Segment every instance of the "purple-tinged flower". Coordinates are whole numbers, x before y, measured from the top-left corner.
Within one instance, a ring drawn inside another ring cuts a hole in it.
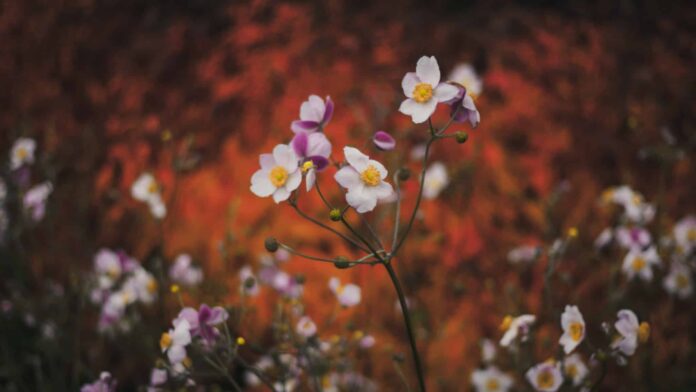
[[[114,392],[116,389],[116,382],[113,378],[109,372],[101,372],[99,379],[92,383],[83,385],[80,390],[82,392]]]
[[[651,235],[645,228],[634,226],[636,227],[621,227],[616,230],[616,238],[621,246],[627,249],[643,249],[651,243]]]
[[[187,307],[181,310],[178,316],[174,321],[175,327],[180,321],[185,320],[189,323],[191,334],[203,338],[206,343],[212,343],[217,337],[219,333],[215,326],[224,322],[228,317],[227,311],[223,308],[218,306],[211,308],[207,304],[202,304],[198,311],[191,307]]]
[[[460,123],[469,122],[473,128],[477,127],[480,122],[480,114],[476,107],[472,96],[467,92],[467,88],[455,82],[451,82],[449,83],[457,88],[457,93],[455,97],[445,102],[451,106],[451,115],[454,121]]]
[[[561,364],[551,360],[536,365],[529,369],[525,374],[527,379],[537,392],[554,392],[559,389],[563,382],[563,375],[561,369]]]
[[[25,195],[23,201],[24,207],[32,219],[37,222],[44,218],[46,210],[46,201],[53,189],[51,182],[45,182],[31,188]]]
[[[334,108],[334,104],[329,96],[326,97],[326,101],[322,100],[318,95],[310,95],[307,101],[303,102],[300,108],[300,120],[296,120],[291,123],[291,128],[294,133],[311,133],[323,130],[323,128],[332,118]]]
[[[324,134],[320,132],[311,133],[303,132],[298,132],[291,142],[294,152],[300,160],[301,172],[306,175],[306,190],[310,191],[316,181],[316,171],[320,171],[327,167],[328,165],[332,147],[331,144]]]
[[[180,254],[175,260],[174,264],[170,267],[169,274],[170,278],[175,282],[190,287],[200,284],[203,279],[203,273],[201,269],[192,265],[192,259],[190,255],[186,254]]]
[[[313,336],[317,333],[317,327],[310,317],[304,315],[298,322],[296,326],[296,333],[306,338]]]
[[[150,386],[153,387],[161,386],[167,382],[168,375],[166,370],[165,369],[153,368],[151,372],[150,381]]]
[[[376,147],[381,150],[386,151],[390,151],[394,149],[396,145],[396,140],[388,133],[384,131],[380,130],[374,134],[373,138],[373,142]]]

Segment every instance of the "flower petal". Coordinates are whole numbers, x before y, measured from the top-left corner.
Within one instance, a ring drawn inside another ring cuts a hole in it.
[[[250,189],[256,196],[263,197],[268,197],[275,192],[276,188],[270,181],[268,170],[260,169],[252,176]]]
[[[437,104],[437,101],[433,99],[421,104],[411,99],[408,99],[403,101],[399,109],[401,113],[409,115],[412,117],[412,121],[417,124],[425,122],[434,112]]]
[[[440,76],[441,78],[439,67],[437,61],[434,56],[429,57],[423,56],[418,60],[416,68],[416,73],[418,77],[423,83],[427,83],[433,86],[437,86],[440,81]]]
[[[409,98],[413,97],[413,92],[417,84],[420,83],[420,79],[418,77],[415,72],[409,72],[403,77],[401,85],[405,96]]]
[[[333,115],[334,109],[334,104],[329,95],[326,98],[325,105],[325,109],[323,118],[321,122],[325,125],[326,124],[330,121]]]
[[[259,161],[261,168],[265,170],[269,170],[273,168],[276,164],[275,159],[274,159],[272,154],[261,154],[259,157]]]
[[[331,155],[332,146],[325,134],[320,132],[309,134],[308,139],[308,143],[305,156],[321,156],[327,158]]]
[[[458,88],[450,84],[446,83],[441,83],[433,90],[433,97],[439,102],[444,102],[452,99],[456,97],[459,92]]]
[[[293,191],[298,188],[301,182],[302,176],[302,175],[301,171],[297,170],[296,171],[290,174],[286,182],[284,187],[289,191]]]
[[[319,123],[323,119],[325,108],[324,102],[319,96],[315,95],[310,95],[309,99],[302,103],[300,110],[300,116],[301,120],[309,121],[313,121]]]
[[[296,133],[306,132],[309,133],[314,132],[319,128],[319,123],[314,121],[295,120],[291,124],[291,130]]]
[[[293,150],[298,157],[303,158],[307,156],[308,141],[309,139],[307,132],[298,132],[293,138],[290,144],[291,144]]]
[[[283,144],[278,144],[273,150],[273,156],[275,160],[277,165],[283,166],[288,172],[292,172],[296,170],[298,166],[298,159],[292,148],[290,146]]]
[[[275,203],[279,203],[288,199],[291,193],[291,192],[284,187],[283,187],[276,189],[276,190],[273,194],[273,199]]]
[[[334,179],[344,188],[351,189],[361,184],[360,176],[356,170],[351,167],[343,167],[334,175]]]
[[[315,183],[316,179],[316,170],[310,169],[307,173],[305,178],[306,190],[308,193],[312,189]]]
[[[353,168],[359,172],[361,172],[366,169],[369,161],[369,157],[361,152],[357,149],[353,147],[346,146],[344,149],[344,155],[346,160]]]
[[[378,149],[385,151],[389,151],[394,149],[396,145],[396,141],[389,133],[379,130],[381,131],[377,131],[373,137],[373,142]]]

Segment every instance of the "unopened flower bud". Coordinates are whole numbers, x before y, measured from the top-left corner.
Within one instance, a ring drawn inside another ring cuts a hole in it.
[[[386,132],[380,130],[376,132],[373,138],[373,142],[378,149],[385,151],[389,151],[394,149],[396,145],[396,141],[391,135]]]
[[[350,267],[350,264],[346,258],[342,256],[340,256],[336,258],[334,262],[334,266],[339,269],[345,269]]]
[[[253,277],[247,277],[244,282],[244,287],[247,289],[251,289],[255,286],[256,282],[256,279]]]
[[[468,133],[467,133],[463,131],[457,131],[455,134],[455,138],[457,142],[457,143],[461,144],[465,143],[468,139]]]
[[[411,174],[410,170],[409,169],[404,167],[405,168],[400,168],[398,171],[398,177],[399,181],[406,181],[410,178]]]
[[[341,220],[342,214],[340,210],[336,208],[335,208],[331,210],[329,214],[330,219],[335,222]]]
[[[295,276],[295,281],[296,283],[301,285],[305,283],[306,282],[306,278],[305,275],[300,274]]]
[[[273,253],[277,251],[279,247],[278,241],[273,237],[269,237],[264,241],[264,245],[267,251]]]

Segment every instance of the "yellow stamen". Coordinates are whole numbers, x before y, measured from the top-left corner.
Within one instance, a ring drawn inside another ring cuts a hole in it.
[[[638,272],[642,270],[646,265],[646,261],[641,257],[635,257],[631,265],[632,269],[636,272]]]
[[[306,161],[302,166],[302,172],[305,173],[309,171],[311,169],[315,167],[315,166],[311,160],[310,161]]]
[[[364,332],[360,330],[356,330],[353,335],[355,340],[359,340],[363,338],[364,336]]]
[[[614,196],[614,192],[615,193],[613,188],[609,188],[611,189],[608,189],[603,192],[601,197],[604,203],[608,203],[611,202]]]
[[[553,387],[554,383],[554,374],[549,371],[541,371],[537,376],[537,385],[538,389],[547,389]]]
[[[497,379],[493,378],[489,378],[486,382],[486,390],[489,391],[495,391],[499,390],[500,386],[500,385]]]
[[[633,205],[638,206],[642,203],[642,197],[639,195],[633,195],[631,200],[632,200]]]
[[[188,357],[185,357],[182,363],[186,368],[191,368],[192,364],[192,360]]]
[[[506,316],[505,316],[499,327],[499,328],[501,331],[505,331],[509,329],[512,323],[513,319],[513,317],[509,315],[508,315]]]
[[[572,227],[568,229],[568,237],[572,238],[576,238],[578,235],[578,230],[576,227]]]
[[[158,287],[158,286],[157,282],[153,279],[149,280],[146,286],[147,291],[151,294],[155,293]]]
[[[164,332],[161,336],[160,343],[160,347],[163,351],[164,350],[170,347],[172,343],[172,339],[169,333]]]
[[[170,287],[170,291],[175,294],[179,292],[180,290],[180,286],[176,284],[172,284]]]
[[[427,102],[432,98],[433,94],[433,89],[431,84],[425,83],[417,83],[412,93],[412,97],[415,101],[419,103],[423,103]]]
[[[689,242],[696,242],[696,228],[692,228],[687,231],[687,238]]]
[[[580,323],[578,322],[574,322],[569,325],[568,331],[570,336],[573,341],[578,342],[582,338],[584,330],[584,326]]]
[[[575,378],[577,376],[578,372],[577,366],[574,364],[570,364],[565,367],[566,374],[571,378]]]
[[[369,165],[360,175],[361,180],[368,186],[375,186],[379,184],[381,180],[381,176],[379,170],[372,165]]]
[[[241,346],[245,344],[246,342],[246,341],[243,337],[239,336],[241,337],[237,337],[236,342],[238,346]]]
[[[270,171],[269,178],[272,184],[276,187],[280,187],[284,185],[287,180],[288,176],[288,172],[284,167],[280,166],[276,166]]]
[[[25,148],[21,147],[17,150],[16,154],[21,161],[27,158],[29,154],[27,150]]]
[[[641,343],[645,343],[649,339],[651,328],[650,329],[650,324],[646,322],[641,322],[638,329],[638,336],[639,340]]]
[[[159,188],[156,182],[152,181],[153,182],[150,182],[147,188],[147,192],[151,194],[153,194],[157,193]]]

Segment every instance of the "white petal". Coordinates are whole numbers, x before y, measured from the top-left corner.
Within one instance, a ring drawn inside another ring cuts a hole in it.
[[[439,67],[437,61],[434,56],[429,57],[423,56],[418,60],[416,68],[416,73],[418,77],[422,82],[430,84],[433,86],[437,86],[440,81],[440,76],[441,78]]]
[[[307,172],[305,180],[306,187],[306,191],[309,192],[313,187],[315,183],[316,179],[316,171],[312,169]]]
[[[420,83],[420,80],[414,72],[408,72],[402,80],[402,88],[405,95],[410,98],[413,96],[413,92],[415,88],[416,84]]]
[[[302,178],[302,174],[300,170],[295,170],[294,172],[290,174],[284,186],[288,191],[293,191],[298,188],[301,182]]]
[[[262,197],[267,197],[274,193],[277,188],[272,184],[270,180],[268,171],[261,169],[254,173],[251,180],[252,183],[250,188],[253,193],[257,196]]]
[[[361,152],[357,149],[353,147],[346,146],[344,149],[344,155],[346,160],[353,168],[359,172],[361,172],[366,169],[369,161],[369,157]]]
[[[293,172],[298,166],[298,159],[294,151],[290,146],[283,144],[278,144],[273,150],[273,156],[277,165],[283,166],[288,172]]]
[[[457,87],[447,83],[441,83],[433,90],[433,96],[438,102],[442,102],[447,101],[455,97],[458,93]]]
[[[368,191],[365,187],[357,187],[359,188],[354,188],[346,194],[346,199],[348,203],[360,213],[363,213],[371,211],[374,209],[377,203],[377,199],[376,195],[372,192]]]
[[[347,166],[342,168],[334,175],[334,179],[344,188],[351,189],[360,185],[361,185],[360,177],[357,171],[349,166]]]
[[[411,115],[413,123],[419,124],[425,122],[434,112],[436,108],[437,102],[436,100],[432,99],[422,104],[414,102],[415,104],[412,109]]]
[[[184,347],[179,345],[174,345],[168,349],[167,353],[170,363],[174,364],[181,363],[186,357],[186,351]]]
[[[477,111],[474,101],[471,96],[468,93],[464,98],[462,102],[462,106],[467,109],[473,111]]]
[[[283,187],[276,189],[276,190],[273,194],[273,200],[277,203],[279,203],[288,199],[291,193],[291,192],[284,187]]]
[[[275,159],[274,159],[272,154],[261,154],[259,157],[259,162],[262,169],[269,170],[273,168],[276,164]]]
[[[311,95],[307,101],[303,102],[300,109],[300,116],[301,120],[306,121],[310,121],[321,122],[325,110],[325,106],[323,100],[319,97],[315,95]]]
[[[379,186],[373,187],[373,191],[378,199],[383,200],[383,199],[387,199],[394,193],[393,188],[391,184],[386,182],[382,182],[378,185]]]

